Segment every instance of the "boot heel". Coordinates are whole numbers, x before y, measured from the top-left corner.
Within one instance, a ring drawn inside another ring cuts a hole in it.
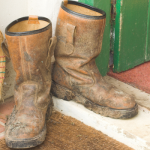
[[[69,101],[74,99],[75,98],[75,94],[70,90],[60,85],[53,81],[52,84],[52,86],[51,91],[53,95],[61,99]]]
[[[46,121],[49,121],[52,114],[53,106],[54,106],[52,96],[50,93],[50,100],[47,110],[46,117]]]

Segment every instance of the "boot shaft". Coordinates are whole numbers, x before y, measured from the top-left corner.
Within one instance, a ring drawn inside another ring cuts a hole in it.
[[[104,30],[105,26],[105,20],[106,16],[105,12],[96,8],[78,2],[70,1],[65,6],[63,1],[62,3],[58,17],[56,31],[56,35],[58,39],[58,43],[57,44],[55,54],[57,60],[57,56],[62,56],[60,55],[67,56],[68,55],[80,57],[81,56],[84,58],[94,57],[98,56],[101,50],[103,35]]]
[[[134,116],[138,113],[138,107],[133,97],[129,95],[109,84],[105,82],[100,74],[95,62],[95,59],[101,51],[103,35],[104,31],[105,23],[105,13],[103,11],[81,3],[72,1],[66,2],[68,0],[65,0],[65,3],[62,3],[57,23],[56,34],[58,38],[57,49],[56,47],[55,54],[56,62],[53,71],[53,78],[52,93],[57,97],[66,100],[73,100],[83,105],[90,110],[108,117],[125,119],[130,118]]]
[[[59,68],[55,66],[60,66],[63,70],[69,74],[77,80],[78,80],[77,84],[92,84],[95,82],[93,78],[93,73],[98,74],[98,80],[100,80],[100,74],[98,68],[97,68],[95,63],[95,59],[99,54],[101,50],[102,44],[103,35],[105,26],[105,20],[106,16],[105,12],[99,9],[78,2],[72,1],[68,1],[68,3],[64,5],[64,1],[62,3],[58,17],[56,31],[56,35],[58,40],[55,52],[55,57],[56,61],[54,69],[53,78],[55,81],[59,79]],[[69,78],[70,82],[76,82],[74,81],[70,81],[74,78]]]
[[[14,69],[16,73],[16,82],[14,98],[15,102],[15,107],[6,125],[5,136],[6,144],[11,148],[21,149],[34,147],[40,144],[45,140],[46,132],[46,117],[49,113],[52,106],[52,100],[50,96],[51,82],[51,56],[55,47],[57,41],[56,37],[52,37],[52,26],[50,20],[46,18],[41,17],[37,18],[38,17],[31,18],[25,17],[12,22],[6,29],[6,41]],[[6,46],[3,42],[2,46],[4,50],[8,50]]]
[[[48,56],[50,43],[49,43],[52,36],[52,25],[49,19],[42,17],[40,17],[36,20],[28,20],[28,17],[24,17],[17,20],[8,25],[8,26],[5,31],[5,34],[9,52],[11,60],[12,60],[13,67],[16,73],[16,84],[19,84],[25,81],[31,80],[34,81],[42,81],[41,74],[39,68],[41,66],[45,68],[46,59]],[[34,21],[38,21],[39,22],[34,22]]]

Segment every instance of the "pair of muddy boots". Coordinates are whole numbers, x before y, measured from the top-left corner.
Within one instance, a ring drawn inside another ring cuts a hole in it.
[[[105,82],[99,72],[95,63],[95,59],[99,54],[101,50],[106,16],[105,12],[96,8],[77,2],[72,1],[66,2],[62,2],[62,3],[58,17],[56,31],[56,37],[52,37],[52,26],[49,19],[42,17],[25,17],[12,22],[6,29],[6,40],[2,45],[2,47],[8,57],[10,55],[16,75],[15,96],[14,94],[15,103],[15,107],[6,125],[5,136],[6,144],[11,148],[19,148],[17,149],[34,147],[40,144],[45,140],[46,132],[46,119],[51,114],[52,100],[49,93],[50,93],[50,89],[53,95],[66,100],[73,100],[82,104],[89,109],[95,112],[108,117],[124,119],[130,118],[136,115],[138,110],[134,98],[128,95]],[[51,56],[54,50],[55,62],[52,73],[52,83],[51,80]],[[51,87],[51,82],[52,84],[52,90]]]

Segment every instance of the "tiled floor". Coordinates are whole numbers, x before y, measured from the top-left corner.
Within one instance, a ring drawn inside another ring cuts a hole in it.
[[[150,93],[150,62],[147,62],[142,64],[138,66],[137,66],[132,69],[119,73],[113,73],[112,69],[110,69],[110,73],[109,71],[108,75],[117,79],[128,84],[130,84],[135,87],[141,90],[147,92],[145,93]]]
[[[104,80],[120,89],[129,94],[132,94],[135,98],[136,102],[139,104],[139,108],[138,115],[130,119],[121,120],[119,119],[113,119],[108,117],[104,117],[91,111],[87,109],[81,105],[72,101],[66,101],[53,97],[54,105],[54,109],[60,112],[65,115],[73,117],[87,125],[92,127],[113,138],[136,150],[150,150],[150,98],[150,94],[148,94],[127,84],[124,83],[109,76],[104,76]]]
[[[135,98],[137,103],[142,106],[139,106],[139,114],[133,118],[132,119],[124,120],[113,119],[101,116],[92,112],[81,105],[75,103],[71,101],[69,102],[62,100],[54,98],[53,97],[54,103],[54,109],[59,111],[64,114],[68,116],[71,116],[76,119],[79,120],[85,124],[94,128],[97,130],[101,131],[105,134],[137,150],[149,149],[150,150],[150,120],[147,118],[150,118],[150,94],[148,94],[131,86],[113,78],[109,76],[105,76],[104,79],[108,82],[127,93],[130,94],[134,95]],[[0,105],[0,139],[4,138],[4,124],[9,114],[11,113],[14,106],[13,98],[11,98],[7,103]]]
[[[13,97],[9,99],[8,102],[5,103],[0,105],[0,139],[4,138],[5,123],[6,123],[7,118],[11,113],[13,109],[14,105]]]

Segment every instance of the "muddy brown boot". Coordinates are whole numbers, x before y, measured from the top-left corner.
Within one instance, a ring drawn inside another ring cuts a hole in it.
[[[52,108],[52,100],[49,94],[51,87],[51,54],[55,47],[57,39],[54,36],[52,39],[52,25],[49,19],[42,17],[38,17],[31,17],[25,17],[18,19],[7,26],[5,31],[6,41],[2,45],[3,50],[8,56],[9,54],[12,61],[13,67],[16,73],[16,81],[14,98],[15,100],[15,107],[6,124],[5,137],[6,143],[8,147],[17,149],[28,148],[34,147],[40,144],[45,140],[46,132],[46,116],[48,117],[50,115]],[[8,45],[8,51],[6,50]]]
[[[95,62],[95,58],[99,55],[101,51],[103,35],[105,26],[105,20],[106,16],[105,12],[101,10],[78,2],[72,1],[68,1],[68,5],[66,1],[62,3],[58,17],[56,31],[57,40],[58,40],[55,52],[55,57],[56,61],[54,66],[52,78],[53,79],[52,90],[53,95],[59,98],[66,100],[73,100],[84,105],[87,108],[101,115],[110,117],[115,118],[125,119],[130,118],[134,116],[138,113],[138,107],[133,97],[129,95],[109,84],[105,82],[100,73],[97,67]]]

